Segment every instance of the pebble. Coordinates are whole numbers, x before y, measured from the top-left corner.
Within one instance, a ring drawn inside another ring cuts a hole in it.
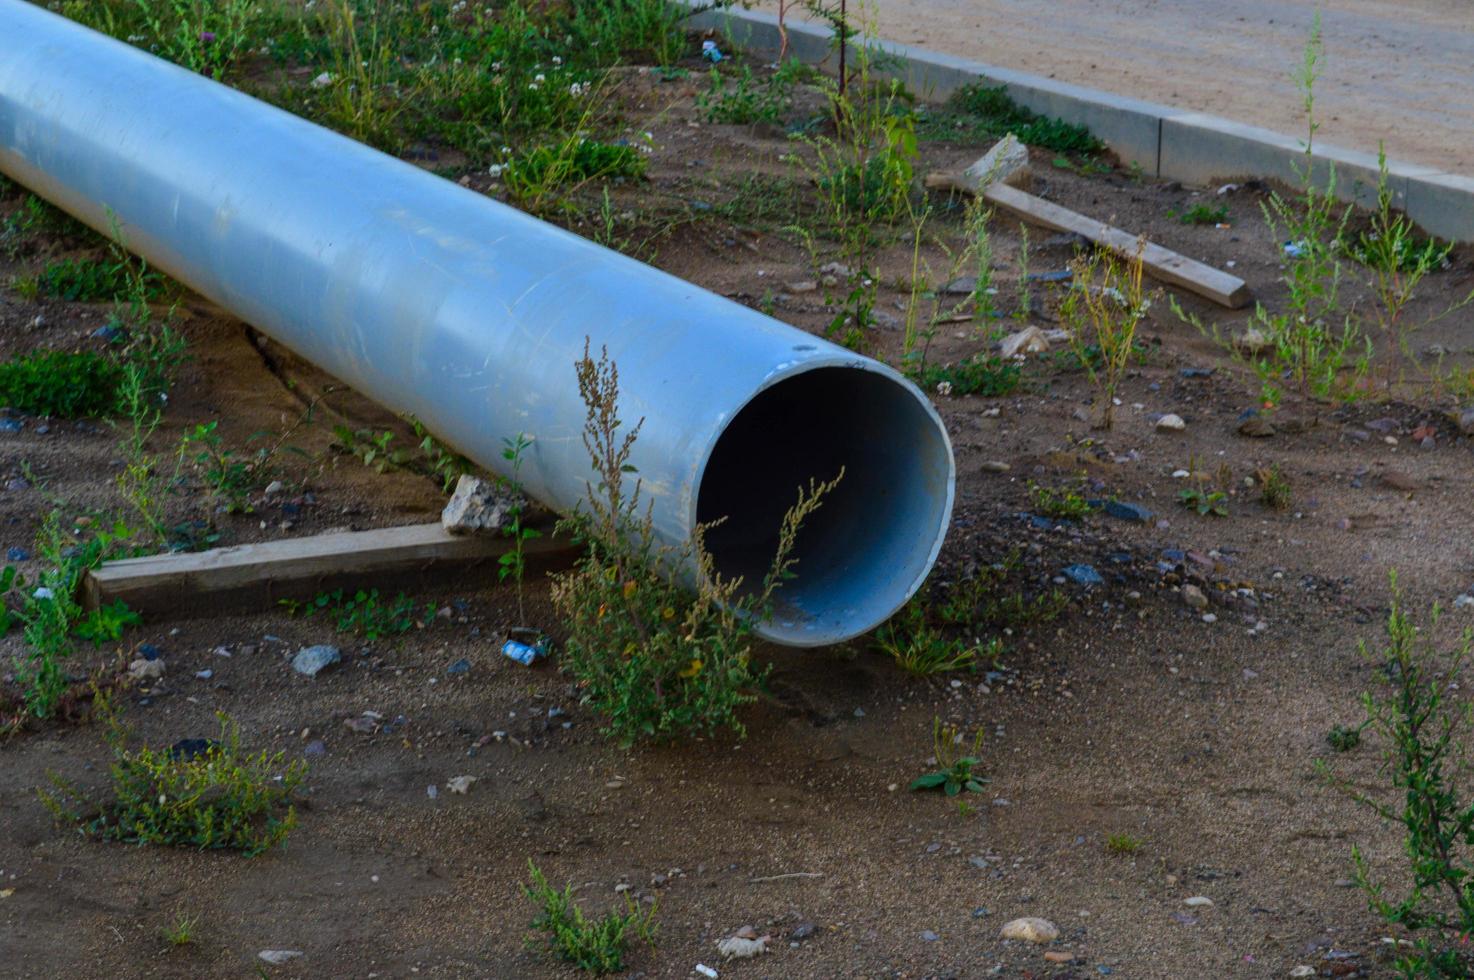
[[[1072,962],[1075,958],[1073,952],[1063,951],[1049,951],[1044,954],[1044,959],[1049,962],[1061,964]]]
[[[463,474],[459,479],[452,497],[443,510],[441,519],[442,525],[447,532],[454,535],[463,535],[488,531],[499,531],[508,523],[514,509],[525,504],[504,485],[494,481]]]
[[[265,487],[264,494],[267,497],[272,497],[281,493],[285,490],[285,486],[283,482],[279,480],[274,480]]]
[[[303,755],[308,758],[318,758],[326,755],[327,751],[325,742],[321,740],[313,740],[304,747]]]
[[[999,461],[986,461],[981,466],[982,472],[995,473],[1004,473],[1010,471],[1011,467],[1007,462]]]
[[[1107,515],[1130,522],[1145,523],[1152,519],[1153,513],[1142,505],[1114,500],[1107,500],[1102,508]]]
[[[208,668],[196,672],[194,676],[199,680],[210,680],[213,676],[213,670]]]
[[[1469,407],[1463,409],[1458,415],[1457,420],[1457,424],[1461,432],[1466,435],[1474,435],[1474,407]]]
[[[1182,585],[1182,595],[1184,603],[1193,609],[1205,609],[1209,604],[1208,596],[1197,586],[1190,583]]]
[[[302,957],[304,952],[296,950],[263,950],[258,953],[258,958],[267,964],[279,966]]]
[[[1203,622],[1209,624],[1216,623],[1218,618],[1214,613],[1204,613],[1201,618]]]
[[[323,670],[341,662],[342,657],[338,648],[328,645],[316,645],[299,650],[292,661],[292,668],[300,674],[310,677],[315,677]]]
[[[0,432],[11,434],[22,432],[24,424],[21,420],[5,417],[0,419]]]
[[[1061,574],[1077,584],[1088,587],[1104,584],[1104,580],[1095,568],[1087,564],[1074,564],[1062,569]]]
[[[1313,966],[1301,964],[1295,967],[1289,972],[1289,977],[1294,978],[1299,978],[1312,977],[1316,975],[1316,970]]]
[[[1454,599],[1452,604],[1454,609],[1462,609],[1474,607],[1474,595],[1466,594],[1461,594]]]
[[[1059,937],[1059,928],[1048,920],[1036,917],[1024,917],[1012,920],[1004,925],[1000,931],[1001,938],[1006,939],[1020,940],[1042,944],[1052,942]]]
[[[450,778],[447,782],[446,787],[451,793],[461,795],[466,795],[474,783],[478,781],[478,777],[467,775],[463,775]]]
[[[1194,908],[1209,908],[1214,906],[1214,902],[1206,896],[1199,895],[1188,898],[1184,900],[1184,905]]]
[[[23,548],[17,547],[10,547],[6,553],[6,560],[15,562],[26,561],[30,559],[30,553]]]
[[[135,680],[156,680],[164,676],[165,662],[160,658],[151,659],[140,658],[131,662],[128,669],[129,676]]]
[[[923,930],[921,934],[922,940],[929,942],[935,942],[939,940],[940,936],[932,930]]]
[[[801,941],[812,937],[815,933],[817,927],[811,922],[805,921],[796,926],[789,935],[792,940]]]
[[[461,675],[466,674],[470,671],[471,667],[470,661],[465,658],[461,658],[450,664],[446,669],[447,674],[452,675]]]
[[[729,959],[735,958],[740,959],[751,958],[768,952],[769,935],[751,937],[739,934],[725,938],[717,943],[718,952]],[[747,932],[756,932],[748,927]]]
[[[802,294],[816,291],[818,287],[816,282],[807,280],[789,283],[785,287],[787,291],[793,294]]]
[[[1166,431],[1183,431],[1186,427],[1185,421],[1178,415],[1169,413],[1158,419],[1155,426],[1157,430]]]

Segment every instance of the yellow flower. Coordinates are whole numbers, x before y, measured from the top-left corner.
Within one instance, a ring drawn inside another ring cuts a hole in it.
[[[623,595],[626,600],[631,599],[635,593],[637,588],[637,584],[635,580],[628,580],[623,587]]]
[[[675,610],[671,607],[665,607],[662,613],[662,618],[668,621],[674,618],[675,614]]]
[[[698,659],[692,659],[689,666],[685,669],[679,672],[678,676],[682,678],[692,678],[698,675],[703,667],[703,662]]]

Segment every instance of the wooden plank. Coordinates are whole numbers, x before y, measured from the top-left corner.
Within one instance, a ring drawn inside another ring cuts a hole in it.
[[[483,584],[497,581],[500,556],[514,547],[510,538],[491,535],[451,536],[437,523],[354,532],[343,532],[214,549],[196,553],[170,553],[108,562],[88,572],[82,583],[82,601],[85,609],[120,600],[149,618],[274,607],[279,599],[308,597],[322,591],[356,588],[400,589],[452,584]],[[529,574],[567,567],[577,552],[569,541],[553,539],[548,530],[523,546]]]
[[[1132,259],[1137,253],[1139,241],[1137,236],[1006,185],[995,183],[983,189],[980,196],[994,205],[1030,223],[1050,230],[1077,234],[1091,242],[1126,259]],[[1144,270],[1155,279],[1180,287],[1231,309],[1241,308],[1250,302],[1252,294],[1244,280],[1153,243],[1145,242],[1141,251]],[[974,182],[960,174],[930,174],[925,182],[929,189],[948,189],[970,194],[978,193]]]

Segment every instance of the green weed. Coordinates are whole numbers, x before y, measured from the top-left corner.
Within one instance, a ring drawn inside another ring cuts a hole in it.
[[[540,909],[532,922],[532,928],[542,935],[539,945],[579,969],[599,976],[624,970],[624,961],[631,939],[635,937],[653,946],[656,930],[656,907],[642,911],[632,898],[625,896],[625,912],[611,911],[596,919],[590,919],[574,901],[571,884],[559,890],[552,887],[541,870],[529,859],[530,883],[523,886],[523,894]]]
[[[196,941],[198,927],[200,919],[198,915],[191,916],[183,912],[176,914],[169,924],[161,929],[160,935],[164,942],[173,947],[178,948],[191,945]]]
[[[340,589],[318,594],[310,600],[283,599],[279,602],[291,615],[307,617],[324,614],[332,620],[337,631],[358,636],[369,642],[392,636],[403,635],[432,621],[436,611],[433,604],[420,605],[401,592],[386,602],[381,597],[378,589],[358,590],[350,594]]]
[[[999,139],[1011,132],[1025,144],[1059,152],[1092,157],[1105,147],[1087,128],[1035,113],[1018,105],[1008,94],[1005,86],[992,87],[979,83],[962,88],[952,95],[944,109],[927,114],[924,118],[923,132],[929,140],[960,142],[982,142]]]
[[[1094,510],[1086,497],[1076,488],[1068,486],[1053,488],[1030,481],[1028,486],[1030,499],[1035,511],[1044,516],[1059,520],[1081,521]]]
[[[704,528],[699,526],[684,549],[658,545],[649,511],[642,504],[642,486],[629,460],[642,423],[626,429],[618,414],[618,372],[604,351],[597,362],[587,352],[577,365],[578,387],[587,410],[583,436],[597,481],[590,484],[585,509],[560,523],[560,531],[572,534],[587,550],[572,572],[554,577],[553,602],[567,628],[563,665],[583,690],[583,699],[605,717],[607,730],[625,744],[643,738],[664,741],[726,729],[743,733],[736,711],[755,697],[749,692],[766,673],[751,663],[752,624],[767,617],[775,590],[794,575],[791,551],[803,522],[841,478],[796,489],[796,502],[782,521],[775,558],[762,582],[750,585],[720,576],[703,544]],[[695,594],[671,583],[662,570],[694,565]]]
[[[948,797],[954,797],[963,792],[983,793],[989,780],[976,772],[981,763],[980,753],[983,734],[981,728],[975,733],[969,753],[965,755],[960,752],[963,739],[961,730],[936,718],[933,723],[933,739],[936,770],[916,778],[908,787],[912,790],[940,790]]]
[[[761,82],[757,81],[748,65],[740,64],[726,72],[714,67],[709,74],[708,90],[696,96],[696,106],[707,122],[725,124],[778,123],[791,106],[793,90],[798,82],[809,75],[809,70],[799,62],[790,60]]]
[[[503,458],[509,463],[512,473],[509,482],[512,502],[508,510],[509,523],[505,526],[505,533],[514,541],[514,550],[500,555],[498,573],[500,582],[512,577],[516,588],[519,622],[525,623],[525,611],[523,599],[523,583],[526,566],[524,549],[526,542],[542,536],[539,531],[524,525],[523,520],[525,507],[520,478],[520,473],[526,451],[532,444],[532,439],[520,432],[514,439],[504,439]]]
[[[1287,510],[1293,502],[1293,494],[1289,479],[1276,463],[1256,469],[1255,477],[1260,489],[1261,500],[1264,505],[1274,510]]]
[[[1146,242],[1142,238],[1132,259],[1122,263],[1110,254],[1094,253],[1088,257],[1077,258],[1072,264],[1073,282],[1059,310],[1073,352],[1096,389],[1097,418],[1100,428],[1112,429],[1117,392],[1136,349],[1135,336],[1150,307],[1150,300],[1144,291],[1142,253]]]
[[[1139,852],[1145,844],[1144,840],[1128,833],[1122,832],[1109,834],[1106,839],[1106,849],[1110,854],[1125,855],[1133,855]]]
[[[1317,766],[1328,780],[1402,832],[1407,866],[1398,876],[1400,896],[1390,895],[1386,881],[1376,879],[1369,860],[1358,846],[1351,849],[1356,878],[1372,909],[1388,923],[1403,927],[1418,936],[1413,950],[1400,957],[1394,966],[1402,977],[1454,978],[1474,975],[1474,959],[1467,940],[1474,929],[1474,803],[1465,794],[1466,757],[1461,735],[1474,710],[1459,691],[1474,639],[1474,631],[1464,629],[1450,652],[1440,652],[1433,640],[1442,610],[1435,604],[1426,628],[1420,629],[1408,615],[1395,572],[1390,575],[1392,602],[1386,625],[1387,645],[1377,658],[1392,686],[1390,691],[1362,695],[1367,720],[1351,732],[1369,728],[1385,745],[1380,774],[1391,782],[1390,793],[1369,793],[1333,776],[1324,761]],[[1371,658],[1363,642],[1362,654]]]
[[[1184,225],[1215,225],[1227,223],[1229,214],[1227,205],[1212,206],[1202,203],[1196,203],[1182,211],[1171,210],[1167,212],[1168,217],[1174,218]]]
[[[926,602],[914,597],[902,611],[879,629],[876,634],[876,646],[892,658],[901,669],[910,674],[922,677],[954,671],[975,669],[981,661],[992,665],[1003,652],[1002,640],[994,638],[985,643],[958,636],[933,624]]]
[[[103,698],[95,702],[108,725],[107,738],[113,754],[110,792],[105,799],[96,800],[57,777],[53,777],[53,791],[39,791],[42,802],[59,821],[76,825],[86,835],[120,842],[235,850],[250,858],[283,843],[297,822],[293,796],[306,777],[306,764],[300,759],[287,764],[284,752],[249,754],[241,749],[238,726],[223,713],[217,714],[221,733],[201,750],[129,748],[130,734]]]
[[[1179,491],[1178,500],[1181,505],[1203,516],[1227,517],[1229,512],[1227,506],[1228,496],[1223,491],[1204,486],[1193,486]]]
[[[93,351],[70,352],[53,350],[33,352],[0,364],[0,403],[30,415],[61,418],[86,418],[114,414],[118,404],[118,389],[124,372],[116,359]]]

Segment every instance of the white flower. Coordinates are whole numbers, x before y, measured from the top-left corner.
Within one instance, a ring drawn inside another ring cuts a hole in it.
[[[561,57],[557,56],[553,56],[552,61],[554,65],[561,65],[563,61]]]
[[[488,171],[489,176],[495,179],[499,178],[505,169],[505,165],[501,164],[493,164],[489,166]]]
[[[539,73],[534,76],[534,81],[538,83],[542,83],[546,81],[545,74]]]
[[[947,381],[943,381],[937,384],[936,393],[941,396],[950,396],[952,392],[952,384]]]
[[[332,84],[333,76],[328,72],[323,72],[312,80],[311,85],[314,88],[324,88]]]
[[[536,91],[539,89],[539,85],[536,83],[529,83],[528,88],[529,90]]]

